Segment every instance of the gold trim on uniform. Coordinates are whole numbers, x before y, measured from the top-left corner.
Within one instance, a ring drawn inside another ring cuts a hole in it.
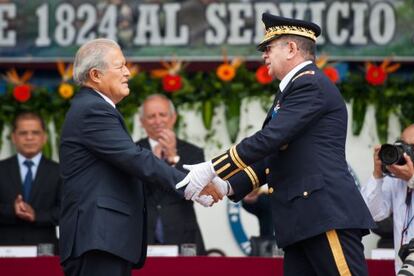
[[[301,73],[292,79],[292,82],[296,80],[298,78],[304,75],[311,74],[309,75],[314,75],[315,73],[315,71],[311,70],[307,70],[309,71],[305,71]]]
[[[236,174],[242,170],[240,169],[236,169],[234,170],[230,173],[224,177],[223,176],[223,180],[227,180],[228,179],[232,176]]]
[[[247,167],[243,170],[246,172],[250,179],[252,183],[253,187],[253,189],[258,188],[260,183],[259,184],[259,180],[257,176],[257,175],[253,169],[249,166],[250,167]]]
[[[237,152],[236,147],[237,146],[233,146],[232,148],[231,146],[229,153],[230,151],[230,156],[231,158],[238,168],[243,169],[247,167],[247,165],[242,161]]]
[[[313,40],[314,41],[316,41],[316,36],[315,32],[309,29],[302,27],[296,26],[284,25],[282,26],[274,26],[267,29],[263,40],[261,43],[275,36],[286,35],[297,35],[309,38]]]
[[[336,265],[340,276],[351,276],[351,274],[342,249],[336,230],[331,230],[327,232],[326,233],[327,237],[331,250],[333,254]]]
[[[212,165],[215,166],[219,163],[228,158],[228,154],[224,154],[224,155],[215,161]]]
[[[231,165],[232,164],[228,163],[226,164],[216,171],[217,176],[218,175],[230,167]]]

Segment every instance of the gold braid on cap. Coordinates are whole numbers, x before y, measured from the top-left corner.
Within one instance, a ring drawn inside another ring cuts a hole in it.
[[[282,26],[277,26],[271,27],[266,30],[266,33],[263,41],[265,41],[276,35],[284,35],[289,34],[303,36],[311,39],[316,42],[316,37],[315,32],[309,29],[302,27],[294,26],[284,25]]]

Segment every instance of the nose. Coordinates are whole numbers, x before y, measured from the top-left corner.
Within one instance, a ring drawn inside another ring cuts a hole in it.
[[[124,67],[124,75],[129,78],[131,75],[131,74],[127,66],[125,64]]]

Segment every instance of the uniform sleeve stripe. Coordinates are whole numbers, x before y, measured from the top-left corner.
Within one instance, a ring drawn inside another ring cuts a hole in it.
[[[228,154],[224,154],[223,156],[216,160],[213,164],[213,166],[215,166],[224,160],[228,158]]]
[[[331,230],[327,232],[326,233],[327,237],[331,250],[333,254],[336,265],[340,276],[351,276],[351,274],[342,249],[336,230]]]
[[[311,70],[307,70],[309,71],[305,71],[301,73],[292,79],[292,82],[296,80],[298,78],[304,75],[311,74],[309,75],[314,75],[315,73],[315,71]]]
[[[252,181],[253,187],[254,189],[258,187],[259,185],[259,181],[257,176],[253,169],[251,167],[247,167],[246,166],[245,171],[249,173],[248,174]]]
[[[233,146],[230,150],[230,155],[237,167],[241,168],[242,169],[247,167],[245,163],[241,160],[237,152],[236,147],[237,146]]]
[[[215,172],[217,173],[215,174],[219,175],[224,171],[230,167],[232,165],[229,163],[227,163]]]
[[[241,169],[237,169],[233,171],[224,177],[222,178],[225,180],[229,179],[230,177],[241,171]]]

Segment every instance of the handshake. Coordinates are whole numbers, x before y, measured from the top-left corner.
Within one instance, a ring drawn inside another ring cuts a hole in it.
[[[176,190],[186,186],[184,191],[184,195],[187,200],[192,200],[197,202],[205,207],[209,207],[220,200],[225,196],[230,195],[232,191],[230,184],[226,181],[217,176],[216,171],[215,173],[211,160],[206,162],[200,163],[192,165],[182,165],[186,169],[190,171],[183,180],[176,184]]]

